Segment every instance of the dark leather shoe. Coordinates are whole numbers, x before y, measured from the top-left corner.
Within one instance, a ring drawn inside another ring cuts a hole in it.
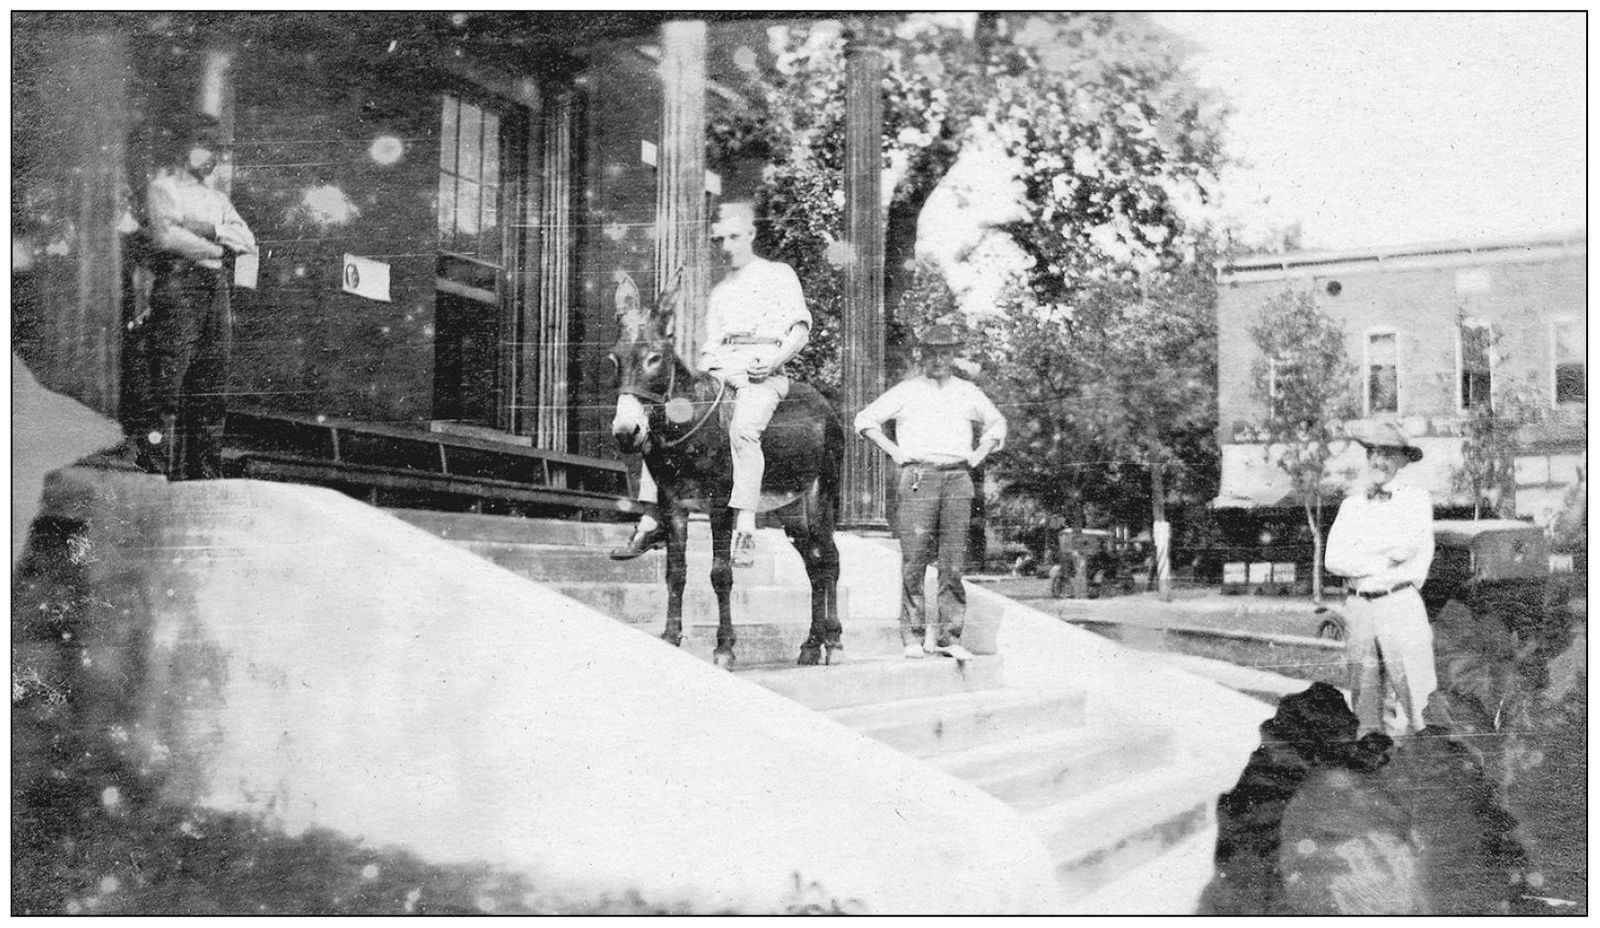
[[[616,560],[628,560],[639,556],[654,548],[664,545],[669,535],[669,531],[667,525],[658,525],[657,527],[646,532],[636,531],[625,545],[612,549],[609,554],[610,558]]]

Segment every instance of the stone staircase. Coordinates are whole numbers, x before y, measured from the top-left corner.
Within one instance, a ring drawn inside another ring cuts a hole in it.
[[[1053,859],[1065,900],[1081,900],[1209,827],[1212,794],[1198,793],[1176,757],[1171,732],[1155,727],[1091,724],[1090,693],[1067,684],[1043,691],[1007,685],[993,629],[970,628],[964,640],[978,655],[964,665],[941,657],[910,661],[901,656],[894,597],[839,594],[847,662],[827,667],[792,666],[809,624],[809,595],[799,561],[780,531],[758,532],[758,565],[738,573],[734,594],[739,676],[826,715],[845,726],[978,787],[1013,807],[1037,832]],[[656,636],[666,616],[662,552],[656,551],[629,562],[611,562],[605,552],[628,538],[631,526],[405,510],[391,514]],[[716,634],[715,600],[709,585],[709,532],[704,520],[691,523],[688,585],[685,595],[685,650],[709,661]]]

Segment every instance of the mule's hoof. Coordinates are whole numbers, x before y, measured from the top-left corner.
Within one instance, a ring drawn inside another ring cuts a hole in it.
[[[825,664],[832,665],[842,664],[845,659],[844,649],[838,645],[831,645],[826,648]]]
[[[713,662],[715,666],[728,670],[732,670],[735,659],[734,653],[730,651],[716,651],[713,655]]]
[[[819,665],[822,661],[822,647],[813,645],[803,645],[800,651],[799,657],[797,662],[799,666],[812,666]]]
[[[661,634],[660,639],[675,647],[679,647],[681,644],[681,635],[675,635],[665,632]]]

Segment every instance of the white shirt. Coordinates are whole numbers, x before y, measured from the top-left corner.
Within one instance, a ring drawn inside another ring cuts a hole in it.
[[[858,433],[874,427],[880,428],[891,419],[896,423],[895,442],[912,461],[949,462],[968,457],[974,449],[972,423],[978,423],[983,427],[978,441],[993,440],[997,449],[1003,445],[1007,430],[1006,422],[998,409],[976,385],[958,377],[951,376],[942,384],[928,376],[918,376],[895,385],[859,412],[853,421]]]
[[[228,245],[241,252],[255,254],[257,249],[254,235],[236,211],[226,195],[203,184],[187,171],[161,169],[147,187],[146,205],[153,240],[158,249],[187,258],[207,268],[218,269],[222,265],[217,253],[217,245]],[[210,236],[197,231],[210,230]]]
[[[812,316],[805,304],[799,280],[791,266],[754,256],[743,268],[732,271],[714,287],[709,295],[706,318],[706,338],[700,360],[700,369],[743,371],[756,356],[770,360],[789,331],[795,324],[812,325]],[[728,338],[760,340],[758,344],[725,344]]]
[[[1426,579],[1434,552],[1433,520],[1431,498],[1426,490],[1391,482],[1388,488],[1392,494],[1388,500],[1367,499],[1365,489],[1356,490],[1342,502],[1328,537],[1325,565],[1330,572],[1350,579],[1357,592],[1379,592],[1409,581],[1420,588]]]

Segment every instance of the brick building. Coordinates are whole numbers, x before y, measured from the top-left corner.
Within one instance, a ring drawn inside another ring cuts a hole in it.
[[[1287,477],[1268,460],[1257,429],[1263,410],[1252,381],[1259,354],[1249,332],[1266,300],[1287,288],[1311,292],[1321,307],[1344,325],[1348,359],[1358,368],[1352,395],[1363,418],[1398,420],[1427,456],[1407,473],[1433,494],[1437,510],[1470,509],[1473,502],[1452,485],[1452,472],[1462,465],[1461,421],[1474,404],[1503,403],[1515,393],[1539,409],[1541,420],[1520,431],[1514,507],[1518,516],[1548,522],[1568,488],[1583,480],[1586,467],[1586,235],[1478,243],[1449,242],[1369,250],[1254,256],[1233,261],[1220,269],[1218,302],[1219,442],[1222,453],[1222,484],[1215,506],[1237,537],[1248,538],[1273,516],[1294,506]],[[1348,485],[1362,463],[1359,446],[1345,448],[1332,463],[1336,484]]]
[[[258,287],[234,294],[227,451],[238,475],[328,483],[392,505],[577,508],[603,514],[626,508],[627,475],[608,432],[614,402],[604,358],[616,336],[615,293],[627,279],[650,301],[674,269],[686,270],[687,306],[701,306],[712,282],[707,228],[720,200],[755,198],[762,165],[734,156],[714,164],[706,142],[706,122],[746,104],[717,79],[736,72],[738,56],[765,49],[767,21],[744,13],[682,18],[670,13],[164,13],[20,13],[13,25],[14,349],[44,385],[114,417],[126,399],[130,324],[137,316],[127,259],[141,191],[153,171],[153,135],[174,116],[199,110],[217,117],[232,145],[213,181],[228,193],[261,242]],[[863,120],[854,146],[880,144],[876,122]],[[880,296],[861,331],[882,338]],[[692,352],[699,325],[679,326],[680,347]],[[881,227],[881,213],[865,212],[861,227]],[[876,185],[856,198],[878,209]]]

